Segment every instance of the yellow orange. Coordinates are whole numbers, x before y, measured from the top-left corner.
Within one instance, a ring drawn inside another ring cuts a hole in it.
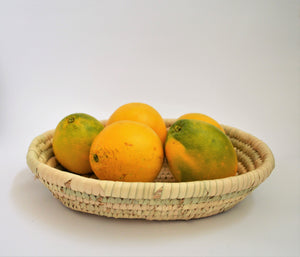
[[[225,132],[222,126],[215,120],[209,116],[205,115],[206,114],[196,113],[188,113],[179,117],[177,120],[186,119],[194,119],[204,121],[209,123],[215,126],[220,129],[224,134]]]
[[[164,157],[163,147],[160,138],[149,126],[139,122],[124,120],[126,121],[117,121],[105,127],[93,141],[90,151],[90,163],[93,171],[98,178],[104,180],[135,182],[150,182],[154,180],[161,169]]]
[[[164,143],[166,136],[167,132],[165,123],[159,112],[149,105],[144,103],[137,103],[133,102],[135,103],[129,103],[121,106],[112,114],[107,122],[107,125],[111,124],[117,121],[124,120],[128,120],[140,122],[145,124],[152,128],[157,134],[163,143]]]
[[[93,117],[87,114],[81,113],[75,113],[65,117],[65,118],[60,121],[55,130],[53,138],[53,149],[55,156],[59,163],[63,166],[68,170],[78,174],[86,174],[92,172],[89,162],[89,151],[93,140],[104,127],[102,123]]]

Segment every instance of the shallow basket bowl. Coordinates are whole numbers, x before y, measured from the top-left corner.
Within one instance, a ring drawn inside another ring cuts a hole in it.
[[[93,176],[83,176],[64,171],[55,158],[52,149],[52,141],[54,130],[50,130],[36,137],[29,146],[27,157],[27,164],[33,173],[52,193],[58,199],[68,208],[83,212],[109,217],[154,220],[187,220],[205,217],[221,213],[231,208],[242,200],[270,175],[274,167],[274,158],[272,152],[266,144],[252,135],[232,127],[223,125],[226,133],[231,140],[236,150],[238,158],[238,171],[236,176],[220,179],[189,182],[175,182],[174,178],[170,172],[165,162],[158,176],[154,182],[125,182],[100,180]],[[171,119],[165,119],[166,127],[170,127],[175,120]]]

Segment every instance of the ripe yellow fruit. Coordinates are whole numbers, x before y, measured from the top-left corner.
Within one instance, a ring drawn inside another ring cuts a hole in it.
[[[93,171],[98,178],[104,180],[135,182],[150,182],[154,180],[158,174],[162,166],[164,157],[163,147],[159,137],[150,127],[142,123],[133,121],[118,121],[106,126],[93,141],[90,151],[90,163]]]
[[[162,142],[163,143],[164,143],[166,136],[167,132],[165,123],[158,111],[157,111],[151,106],[147,104],[143,103],[129,103],[119,107],[116,111],[112,114],[107,122],[107,125],[111,124],[117,121],[126,120],[128,120],[140,122],[145,124],[152,128],[157,134],[160,138]]]
[[[92,172],[89,161],[89,153],[92,142],[96,136],[104,127],[102,123],[93,117],[87,114],[81,113],[76,113],[69,115],[60,121],[55,130],[53,138],[53,151],[56,158],[60,164],[68,170],[75,173],[80,174],[87,174]]]
[[[177,120],[186,119],[194,119],[204,121],[209,123],[215,126],[220,129],[224,134],[225,132],[223,128],[217,121],[210,117],[204,114],[198,113],[187,113],[189,114],[185,114],[179,117]]]

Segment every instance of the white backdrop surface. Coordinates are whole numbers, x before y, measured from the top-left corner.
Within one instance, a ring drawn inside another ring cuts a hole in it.
[[[0,157],[1,170],[0,174],[1,218],[0,255],[5,256],[300,256],[300,192],[299,188],[300,146],[299,128],[300,124],[300,1],[233,1],[72,1],[19,1],[0,1]],[[134,101],[148,103],[157,109],[164,118],[175,118],[187,112],[200,112],[211,116],[221,123],[234,126],[252,134],[266,142],[274,153],[276,166],[270,177],[246,199],[228,212],[208,218],[190,221],[160,222],[109,219],[72,211],[64,207],[32,174],[26,164],[27,149],[32,139],[47,130],[54,128],[63,117],[74,112],[86,112],[99,119],[106,119],[120,105]]]

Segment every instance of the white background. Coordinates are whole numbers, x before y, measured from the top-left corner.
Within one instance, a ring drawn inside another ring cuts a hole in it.
[[[300,1],[275,1],[106,1],[0,1],[0,184],[1,213],[0,255],[5,256],[246,256],[300,256],[300,193],[299,189],[300,145]],[[188,112],[200,112],[211,116],[221,123],[237,127],[263,140],[273,151],[277,163],[272,175],[248,197],[228,212],[208,218],[190,221],[164,222],[152,222],[136,220],[118,220],[84,214],[67,209],[33,176],[26,163],[27,149],[33,138],[47,130],[54,128],[63,117],[74,112],[85,112],[99,119],[107,119],[116,108],[125,103],[135,101],[148,103],[157,109],[163,117],[174,118]]]

